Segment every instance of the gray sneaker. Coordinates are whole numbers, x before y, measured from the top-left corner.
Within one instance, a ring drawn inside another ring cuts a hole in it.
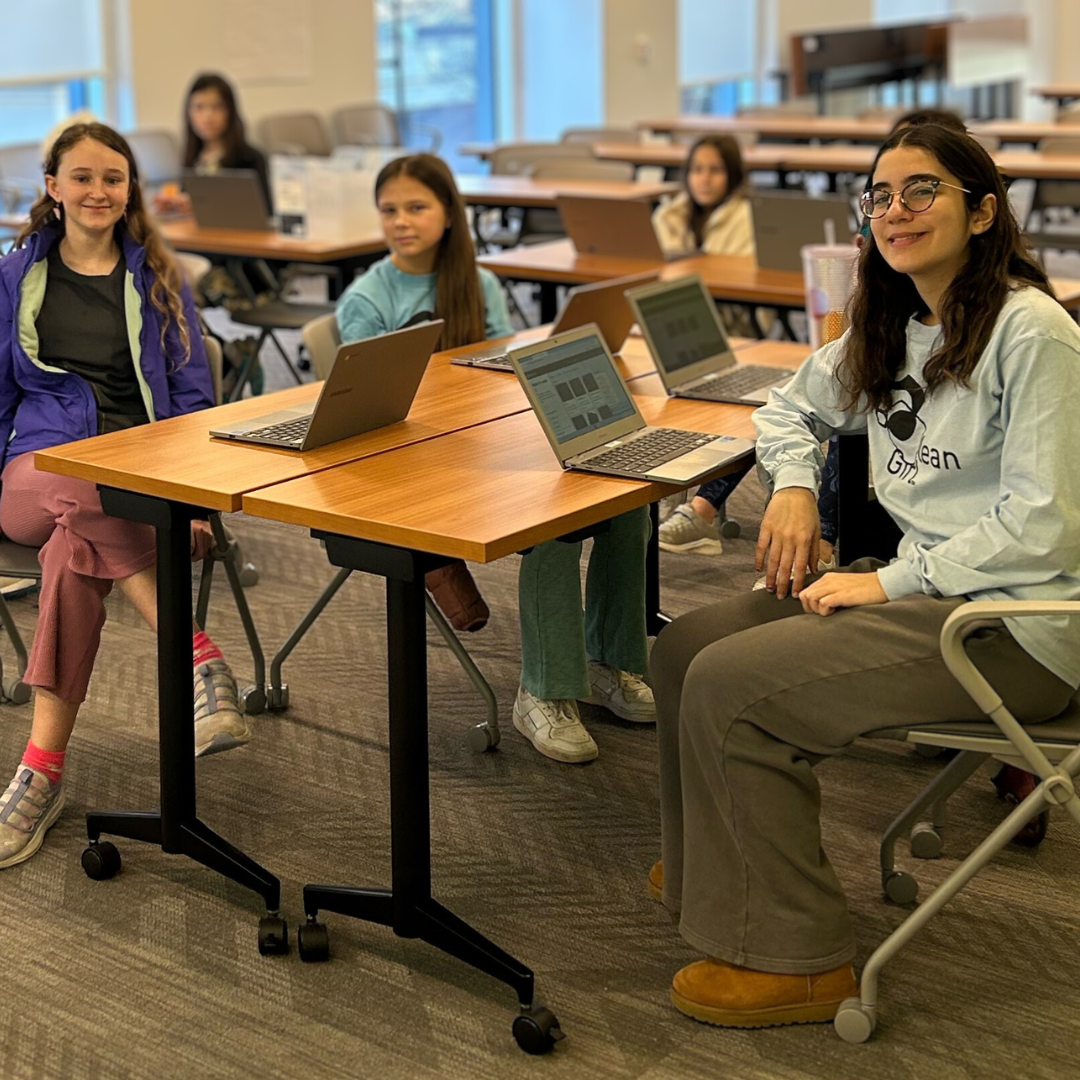
[[[555,760],[568,763],[580,763],[595,759],[599,753],[594,741],[582,724],[576,702],[568,699],[548,700],[535,697],[523,687],[519,687],[513,710],[513,726],[542,754]]]
[[[685,489],[659,499],[659,521],[662,523],[668,520],[674,511],[680,506],[688,501],[689,490]]]
[[[722,552],[722,546],[716,521],[710,525],[694,510],[691,503],[684,503],[660,526],[658,534],[659,547],[664,550],[677,553],[694,552],[700,554],[719,556]]]
[[[28,860],[41,846],[46,832],[57,820],[64,806],[65,797],[62,782],[54,784],[46,775],[24,764],[20,764],[13,779],[0,799],[0,870]]]
[[[623,720],[636,723],[652,723],[657,720],[653,692],[640,676],[594,660],[588,659],[588,672],[591,688],[590,695],[582,700],[606,708]]]
[[[249,741],[251,732],[239,710],[237,686],[228,664],[222,659],[213,659],[194,666],[195,722],[195,755],[200,756],[230,749]]]

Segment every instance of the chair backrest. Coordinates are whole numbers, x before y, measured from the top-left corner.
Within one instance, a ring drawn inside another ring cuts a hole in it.
[[[589,160],[592,156],[590,145],[583,143],[537,143],[535,144],[517,144],[496,148],[490,158],[491,175],[531,175],[534,166],[544,159],[572,157]]]
[[[969,133],[972,139],[991,153],[997,152],[1001,147],[1002,141],[999,136],[974,133]]]
[[[861,120],[883,120],[894,121],[904,114],[908,110],[904,107],[895,107],[873,106],[860,110],[857,114],[857,118]]]
[[[331,142],[322,118],[314,113],[295,113],[263,117],[257,126],[260,144],[266,153],[288,153],[318,156],[330,156]]]
[[[143,129],[130,132],[125,135],[138,167],[141,183],[155,185],[177,180],[182,172],[178,139],[173,132],[165,129]]]
[[[814,98],[806,97],[792,99],[769,106],[757,104],[737,107],[736,114],[739,118],[758,118],[781,117],[793,115],[804,116],[817,114],[817,104]]]
[[[335,314],[329,313],[306,323],[301,330],[302,340],[310,355],[313,367],[319,378],[325,380],[332,369],[341,341],[340,334]]]
[[[211,374],[215,404],[223,404],[223,355],[220,340],[208,335],[203,335],[202,339],[206,353]]]
[[[336,109],[330,116],[336,145],[350,145],[395,147],[401,145],[399,126],[395,113],[381,103],[372,103],[346,106]]]
[[[580,179],[616,181],[631,181],[635,175],[633,163],[569,158],[540,160],[533,168],[531,176],[535,179],[555,179],[559,180]]]
[[[1037,143],[1038,151],[1051,154],[1059,153],[1064,154],[1075,154],[1080,153],[1080,136],[1065,137],[1061,136],[1046,137]]]
[[[639,133],[635,129],[625,128],[568,128],[563,131],[561,137],[561,144],[582,142],[590,144],[597,143],[626,143],[635,144],[640,141]]]
[[[704,136],[716,133],[708,132],[679,131],[673,134],[672,141],[680,145],[691,146]],[[758,132],[734,132],[733,136],[740,149],[756,145],[760,140]]]
[[[0,146],[0,178],[9,181],[17,181],[35,186],[39,192],[44,192],[44,164],[42,160],[40,144],[35,142]]]

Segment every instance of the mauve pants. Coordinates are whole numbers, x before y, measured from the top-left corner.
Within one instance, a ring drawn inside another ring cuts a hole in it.
[[[75,705],[85,699],[105,617],[104,600],[116,579],[126,578],[154,564],[156,556],[154,528],[109,516],[103,510],[96,486],[90,482],[35,470],[31,452],[10,460],[0,477],[0,533],[19,544],[41,547],[39,558],[43,572],[37,625],[25,681]]]

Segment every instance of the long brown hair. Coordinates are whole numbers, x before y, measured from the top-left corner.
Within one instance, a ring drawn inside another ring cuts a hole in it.
[[[684,187],[690,202],[689,228],[694,237],[696,247],[700,248],[703,243],[706,223],[713,212],[741,190],[747,177],[738,142],[729,134],[709,134],[701,137],[691,146],[684,175]],[[689,174],[694,155],[701,147],[710,147],[718,153],[724,165],[727,176],[727,190],[718,203],[712,206],[702,206],[696,202],[689,186]]]
[[[441,349],[450,349],[482,341],[486,336],[486,311],[464,205],[447,165],[438,157],[426,153],[398,158],[388,163],[378,175],[375,187],[376,203],[383,185],[396,177],[407,176],[428,187],[443,206],[449,222],[440,241],[435,261],[435,271],[437,275],[435,317],[445,321],[440,343]]]
[[[928,394],[947,382],[969,387],[971,376],[990,339],[998,315],[1012,289],[1029,285],[1053,296],[1047,276],[1029,252],[1010,208],[1003,180],[986,149],[965,133],[930,124],[897,131],[879,150],[870,180],[883,154],[901,146],[917,147],[929,153],[971,193],[964,195],[968,215],[974,212],[988,193],[996,197],[996,212],[990,227],[968,239],[967,258],[942,297],[940,315],[943,341],[922,370]],[[844,408],[856,409],[863,394],[869,411],[891,405],[893,383],[906,358],[906,329],[909,319],[929,312],[909,275],[891,269],[872,239],[861,245],[857,286],[851,304],[851,330],[836,372],[844,392]]]
[[[64,155],[85,139],[91,139],[122,155],[129,168],[129,195],[124,217],[115,226],[115,239],[122,252],[124,231],[145,250],[147,263],[153,272],[150,300],[161,316],[160,340],[164,351],[166,333],[170,322],[175,323],[183,353],[180,364],[190,359],[190,329],[185,318],[181,296],[183,281],[180,269],[146,213],[133,154],[125,139],[111,128],[99,123],[78,123],[64,130],[53,144],[44,167],[45,175],[56,177]],[[59,226],[63,231],[65,224],[61,206],[46,193],[35,202],[30,211],[29,221],[17,238],[16,246],[22,247],[30,236],[56,224],[59,210]]]
[[[204,145],[203,140],[196,134],[191,125],[189,113],[191,99],[194,94],[207,90],[216,90],[226,107],[228,119],[223,139],[226,149],[220,165],[224,168],[235,168],[240,163],[246,144],[245,124],[239,114],[234,91],[230,83],[219,74],[205,73],[196,77],[186,95],[184,109],[184,122],[186,138],[183,160],[184,168],[194,168]]]

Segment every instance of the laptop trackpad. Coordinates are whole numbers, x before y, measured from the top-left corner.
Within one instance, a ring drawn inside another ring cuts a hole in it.
[[[659,466],[646,475],[651,479],[664,480],[674,482],[691,482],[712,470],[722,467],[725,463],[752,450],[754,445],[749,439],[730,439],[723,444],[723,450],[713,444],[694,451]]]

